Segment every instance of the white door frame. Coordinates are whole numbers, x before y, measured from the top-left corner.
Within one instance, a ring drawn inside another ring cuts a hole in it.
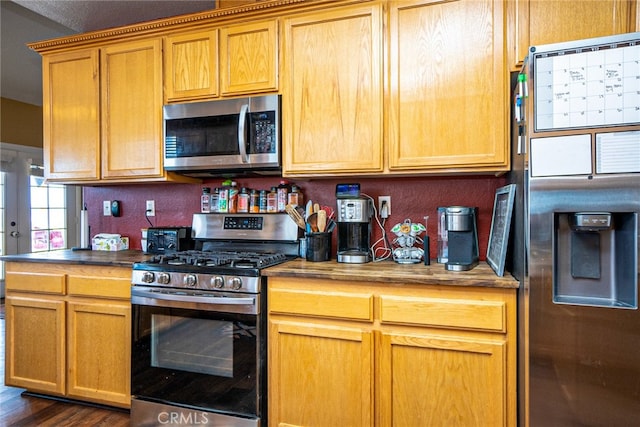
[[[2,169],[6,171],[5,218],[4,228],[6,232],[7,239],[5,243],[6,255],[31,252],[30,234],[30,213],[29,186],[30,168],[31,164],[42,164],[43,152],[41,148],[4,143],[0,142],[0,156],[2,160]],[[13,231],[19,233],[18,237],[9,237]]]

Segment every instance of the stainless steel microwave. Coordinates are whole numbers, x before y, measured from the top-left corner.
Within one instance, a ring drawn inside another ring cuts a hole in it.
[[[280,105],[280,95],[267,95],[265,96],[165,105],[163,109],[164,119],[164,169],[195,177],[202,177],[238,174],[250,172],[269,174],[281,172]]]

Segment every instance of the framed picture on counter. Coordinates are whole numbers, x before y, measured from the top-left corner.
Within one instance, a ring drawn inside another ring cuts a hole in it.
[[[515,183],[496,189],[490,235],[486,257],[487,261],[498,276],[502,277],[504,273],[509,234],[516,188]]]

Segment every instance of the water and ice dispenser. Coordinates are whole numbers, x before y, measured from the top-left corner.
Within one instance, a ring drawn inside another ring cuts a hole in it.
[[[634,212],[568,212],[554,214],[554,275],[553,300],[557,303],[624,308],[637,308],[638,304],[637,282],[638,272],[637,252],[638,214]]]

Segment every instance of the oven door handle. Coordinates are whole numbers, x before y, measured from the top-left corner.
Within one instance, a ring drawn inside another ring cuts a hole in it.
[[[155,292],[142,289],[136,287],[132,287],[131,294],[132,297],[138,297],[171,301],[186,302],[200,303],[224,305],[255,305],[255,297],[212,297],[206,296],[186,295],[174,293],[167,293]]]

